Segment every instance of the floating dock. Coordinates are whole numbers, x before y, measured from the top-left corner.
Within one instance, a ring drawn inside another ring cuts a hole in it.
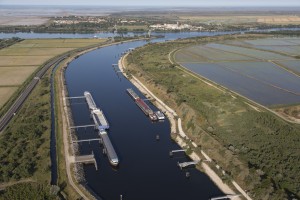
[[[110,140],[106,131],[102,130],[101,131],[100,129],[99,134],[102,139],[103,144],[106,150],[107,155],[111,165],[116,166],[117,166],[119,162],[118,157]]]
[[[149,116],[149,118],[153,121],[159,120],[157,116],[149,106],[133,91],[134,90],[130,88],[128,89],[127,90],[128,94],[135,100],[135,102],[138,106],[145,114],[145,115]]]

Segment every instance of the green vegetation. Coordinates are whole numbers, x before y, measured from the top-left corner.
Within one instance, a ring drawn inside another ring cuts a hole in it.
[[[0,200],[14,200],[18,199],[27,200],[39,199],[48,200],[56,199],[55,195],[50,194],[50,187],[42,184],[34,183],[23,183],[8,187],[5,191],[0,192]]]
[[[48,142],[50,137],[50,100],[49,96],[50,90],[48,77],[42,79],[40,85],[39,83],[28,100],[14,118],[11,124],[3,132],[0,136],[0,182],[6,182],[18,180],[31,177],[34,179],[38,179],[43,182],[48,182],[50,177],[50,160],[49,155],[50,143]]]
[[[22,41],[22,39],[15,37],[13,37],[9,39],[0,39],[0,49],[11,46],[12,45],[18,42]]]
[[[292,125],[284,121],[280,118],[264,110],[260,112],[245,104],[245,100],[238,97],[233,98],[229,91],[222,92],[214,87],[207,85],[198,77],[170,63],[168,57],[169,53],[177,49],[191,45],[237,38],[249,39],[253,36],[246,35],[242,36],[222,36],[211,38],[200,38],[181,40],[159,44],[149,44],[132,52],[127,58],[127,73],[131,74],[137,77],[159,96],[162,100],[175,109],[179,116],[183,119],[184,129],[193,140],[204,150],[233,178],[245,189],[249,191],[253,199],[270,199],[279,200],[291,198],[293,195],[299,198],[300,194],[300,179],[299,168],[300,158],[299,137],[300,127],[296,125]]]

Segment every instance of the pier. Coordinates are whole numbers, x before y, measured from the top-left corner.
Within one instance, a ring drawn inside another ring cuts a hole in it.
[[[210,200],[218,200],[231,199],[235,199],[233,198],[238,197],[241,195],[239,194],[229,194],[231,195],[227,195],[219,197],[210,198]]]
[[[92,125],[87,125],[75,126],[71,126],[70,129],[75,129],[82,128],[95,127],[95,124],[90,124]]]
[[[93,153],[89,155],[87,155],[75,156],[74,163],[81,163],[88,164],[93,163],[95,166],[96,170],[98,170],[97,164],[96,160],[94,156],[94,153]]]
[[[88,139],[78,140],[72,141],[72,143],[76,143],[85,142],[98,141],[100,142],[101,140],[101,138],[95,138],[93,139]]]
[[[198,161],[190,161],[192,162],[188,162],[178,163],[180,162],[177,163],[180,168],[181,169],[182,169],[189,166],[198,164],[200,162]]]
[[[181,152],[185,152],[186,150],[181,149],[179,150],[174,150],[170,151],[169,155],[172,156],[173,156],[174,153]]]

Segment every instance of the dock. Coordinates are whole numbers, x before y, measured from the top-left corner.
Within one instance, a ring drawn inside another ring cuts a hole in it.
[[[97,164],[96,160],[94,156],[94,153],[93,153],[89,155],[87,155],[75,156],[75,158],[74,163],[78,163],[91,164],[91,163],[95,165],[96,170],[98,170]]]
[[[230,194],[228,195],[218,197],[210,198],[210,200],[222,200],[229,199],[233,199],[242,195],[238,194]]]
[[[180,168],[181,169],[182,169],[189,166],[198,164],[200,162],[198,161],[190,161],[192,162],[188,162],[178,163],[180,162],[177,163]]]
[[[185,152],[187,150],[181,149],[177,150],[173,150],[168,153],[170,154],[168,155],[173,156],[174,153],[181,152]]]

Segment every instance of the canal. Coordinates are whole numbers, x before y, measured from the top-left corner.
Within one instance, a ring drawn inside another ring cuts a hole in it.
[[[193,168],[186,169],[181,171],[176,163],[189,160],[184,154],[180,154],[172,158],[169,157],[169,151],[181,148],[177,144],[172,141],[170,137],[170,125],[168,121],[152,123],[137,106],[126,92],[126,88],[132,88],[141,96],[143,95],[126,79],[113,68],[112,64],[117,63],[122,53],[130,48],[135,48],[146,44],[146,41],[137,41],[107,47],[93,51],[81,56],[70,63],[65,73],[65,75],[69,96],[82,96],[85,90],[91,92],[96,103],[104,112],[110,124],[110,128],[108,132],[110,138],[120,159],[120,164],[118,168],[111,167],[107,158],[102,152],[102,148],[98,141],[80,143],[80,154],[82,155],[94,153],[98,164],[98,172],[93,165],[84,165],[84,172],[89,187],[98,195],[104,199],[110,200],[119,199],[121,194],[124,199],[136,200],[171,199],[190,199],[208,199],[212,197],[221,195],[222,193],[209,178],[207,175]],[[71,108],[75,125],[86,125],[92,123],[87,105],[84,100],[71,101]],[[78,139],[86,139],[99,137],[97,133],[92,129],[77,129]],[[189,171],[191,175],[190,178],[186,178],[185,172]],[[156,141],[156,135],[160,135],[160,140]]]

